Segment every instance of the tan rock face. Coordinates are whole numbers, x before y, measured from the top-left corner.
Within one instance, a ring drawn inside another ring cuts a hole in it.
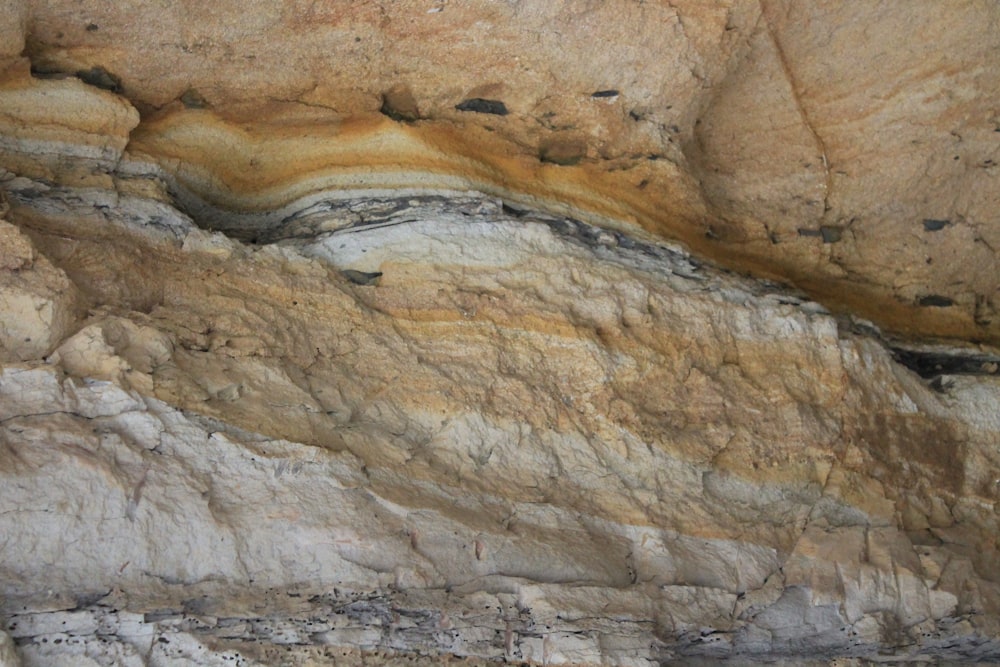
[[[201,150],[257,154],[259,177],[287,188],[262,202],[257,192],[232,191],[235,165],[216,157],[196,188],[207,198],[233,206],[274,208],[314,185],[310,168],[274,172],[272,149],[291,162],[303,147],[284,145],[274,133],[342,144],[340,121],[346,121],[351,167],[412,167],[526,196],[566,203],[685,242],[699,253],[735,267],[791,282],[832,307],[858,312],[900,333],[997,341],[995,260],[997,120],[991,93],[999,86],[994,6],[990,2],[875,4],[862,8],[840,3],[748,2],[455,3],[419,1],[385,4],[239,3],[135,5],[126,10],[99,2],[32,2],[11,11],[7,29],[14,32],[27,14],[27,54],[38,73],[81,73],[86,81],[121,91],[151,120],[144,147],[163,129],[155,109],[211,108],[235,125]],[[162,145],[150,156],[169,167],[191,171],[200,151]],[[610,193],[613,204],[552,186],[568,181],[587,192]],[[325,153],[306,165],[322,172],[345,164]],[[413,126],[370,125],[380,112]],[[400,130],[418,142],[418,154],[398,142]],[[408,178],[394,172],[377,181],[391,187]],[[368,141],[351,143],[357,127],[364,127]]]
[[[994,659],[1000,654],[999,503],[1000,499],[1000,355],[969,342],[996,340],[993,306],[991,91],[997,76],[990,4],[842,6],[836,3],[266,3],[113,6],[85,1],[13,4],[0,27],[12,36],[0,89],[0,188],[6,203],[0,230],[0,631],[0,664],[388,664],[404,659],[643,665],[690,660]],[[950,348],[905,335],[957,337]],[[760,276],[797,283],[809,296]]]

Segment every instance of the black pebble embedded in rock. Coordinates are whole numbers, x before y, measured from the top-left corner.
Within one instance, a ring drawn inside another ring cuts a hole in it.
[[[67,78],[73,75],[64,71],[42,65],[38,65],[32,64],[30,68],[30,73],[33,78],[42,79],[62,79]]]
[[[204,97],[196,90],[192,88],[190,88],[184,92],[179,99],[186,108],[198,109],[202,109],[209,106]]]
[[[502,101],[477,98],[472,98],[466,100],[455,106],[455,110],[497,115],[504,116],[508,114],[508,110]]]
[[[923,219],[923,227],[925,231],[939,231],[950,224],[950,220],[944,219]]]
[[[992,355],[976,354],[965,354],[956,352],[938,351],[923,351],[898,348],[892,348],[893,358],[926,379],[935,378],[941,375],[996,375],[1000,367],[1000,359]]]
[[[77,77],[87,84],[116,93],[122,92],[121,79],[102,67],[96,66],[88,70],[81,70],[76,73]]]
[[[99,26],[94,23],[90,23],[86,26],[86,30],[89,32],[93,32],[99,30]]]
[[[373,285],[377,285],[379,278],[384,274],[381,272],[364,272],[351,269],[341,270],[341,274],[351,282],[355,284],[368,286]]]
[[[948,307],[954,305],[954,300],[948,297],[939,295],[928,295],[919,298],[918,305],[926,307]]]
[[[842,229],[838,227],[828,226],[822,226],[819,231],[823,241],[826,244],[839,242],[842,238]]]
[[[618,90],[612,89],[606,90],[600,90],[592,93],[591,98],[609,98],[618,96],[620,94]]]

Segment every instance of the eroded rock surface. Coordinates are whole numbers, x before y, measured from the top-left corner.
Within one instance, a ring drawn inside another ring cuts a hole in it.
[[[792,283],[833,308],[859,314],[899,333],[997,342],[1000,323],[996,316],[1000,123],[994,97],[1000,83],[1000,32],[995,4],[986,0],[849,3],[749,0],[658,2],[456,2],[424,0],[336,3],[295,2],[133,3],[127,10],[97,1],[13,0],[3,15],[4,59],[49,81],[82,82],[125,96],[144,114],[132,141],[210,203],[267,212],[323,188],[451,183],[516,199],[534,199],[644,228],[735,267]],[[80,104],[40,104],[45,113],[85,113]],[[86,116],[110,122],[111,115],[89,108]]]
[[[1000,660],[1000,353],[980,341],[994,341],[991,150],[982,92],[992,86],[990,5],[963,3],[934,26],[935,4],[873,5],[855,13],[828,3],[442,3],[245,4],[193,4],[177,10],[57,2],[6,3],[0,117],[0,665],[295,665],[418,662],[649,665],[719,661]],[[894,54],[857,80],[848,73],[872,62],[872,39]],[[933,27],[946,32],[944,61],[918,39]],[[918,175],[894,166],[894,155],[923,162]],[[939,119],[927,129],[913,120],[929,103]],[[937,155],[957,131],[959,160]]]
[[[690,656],[920,656],[972,658],[996,655],[997,424],[992,416],[1000,388],[992,375],[938,376],[936,388],[900,363],[878,337],[774,286],[729,277],[674,248],[644,242],[560,216],[504,207],[490,196],[428,193],[393,199],[329,199],[273,229],[266,245],[248,245],[197,228],[183,215],[149,199],[120,195],[111,214],[105,190],[41,186],[22,177],[5,183],[14,216],[95,307],[44,361],[7,365],[0,385],[5,461],[3,532],[18,548],[3,562],[8,626],[30,661],[54,653],[56,637],[93,653],[86,628],[107,626],[119,661],[183,656],[202,665],[201,651],[258,651],[272,644],[298,644],[546,662],[641,664]],[[83,629],[62,632],[42,610],[66,610]]]

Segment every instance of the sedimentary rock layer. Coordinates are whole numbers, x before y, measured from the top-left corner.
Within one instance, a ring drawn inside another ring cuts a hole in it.
[[[4,450],[3,533],[14,546],[3,561],[8,626],[29,660],[45,660],[61,641],[110,659],[91,645],[87,628],[105,626],[121,661],[132,655],[183,656],[198,665],[205,650],[247,653],[285,644],[561,662],[640,664],[688,656],[906,656],[969,657],[996,655],[997,428],[991,414],[1000,390],[992,375],[937,376],[936,388],[903,365],[869,327],[836,320],[821,307],[774,286],[725,275],[674,248],[643,242],[569,218],[514,208],[486,195],[411,194],[399,199],[330,199],[275,230],[268,244],[247,245],[200,229],[167,204],[126,194],[7,178],[10,215],[92,307],[45,360],[8,364],[0,381]]]
[[[436,180],[563,206],[682,241],[699,254],[757,275],[792,283],[832,308],[860,314],[902,334],[996,342],[997,240],[997,116],[992,93],[1000,86],[995,6],[987,1],[852,4],[787,0],[665,3],[621,1],[581,4],[405,1],[388,3],[222,3],[135,4],[126,12],[102,2],[9,2],[2,30],[11,36],[6,61],[46,79],[76,78],[125,96],[144,114],[135,142],[209,201],[251,210],[276,210],[301,194],[368,178],[391,185]],[[63,102],[38,104],[36,112],[110,119],[109,114]],[[26,61],[15,59],[21,43]]]
[[[993,124],[987,92],[995,90],[993,11],[986,3],[954,4],[943,18],[931,3],[849,9],[828,3],[492,3],[184,4],[177,10],[55,2],[0,3],[0,210],[0,665],[392,664],[396,661],[646,665],[721,660],[996,660],[1000,655],[1000,420],[995,286]]]

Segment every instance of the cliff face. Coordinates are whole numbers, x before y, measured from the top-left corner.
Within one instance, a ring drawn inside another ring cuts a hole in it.
[[[994,309],[997,176],[997,13],[991,3],[660,3],[616,2],[174,3],[6,2],[0,25],[0,194],[0,621],[0,665],[392,664],[401,660],[641,665],[708,660],[996,659],[1000,654],[1000,390]]]

